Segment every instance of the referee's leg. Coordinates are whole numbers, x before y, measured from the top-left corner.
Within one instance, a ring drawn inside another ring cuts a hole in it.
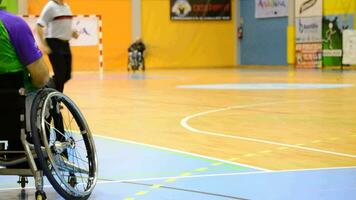
[[[66,80],[66,73],[67,69],[65,58],[65,56],[61,54],[56,53],[53,53],[49,54],[49,59],[52,65],[53,70],[54,74],[54,78],[56,86],[56,88],[59,92],[63,92],[64,88],[64,84]]]
[[[71,53],[69,54],[64,55],[65,57],[66,66],[65,71],[65,76],[64,83],[65,83],[71,79],[72,67],[72,55]]]

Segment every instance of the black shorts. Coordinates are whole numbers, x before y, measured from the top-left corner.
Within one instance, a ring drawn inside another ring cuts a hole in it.
[[[24,72],[22,71],[13,73],[0,74],[0,89],[17,89],[17,90],[23,87],[24,87]]]

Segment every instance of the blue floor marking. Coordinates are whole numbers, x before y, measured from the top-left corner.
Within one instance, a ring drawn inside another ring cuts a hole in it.
[[[124,199],[130,197],[136,200],[219,200],[229,199],[294,200],[354,200],[356,196],[356,168],[330,169],[295,171],[268,172],[226,163],[216,166],[211,165],[219,161],[210,159],[133,143],[108,139],[100,137],[95,138],[99,161],[99,181],[90,199],[94,200],[109,199]],[[6,192],[6,188],[19,188],[16,176],[2,176],[0,180],[0,192]],[[209,168],[205,171],[193,173],[189,176],[167,183],[167,177],[176,177],[186,172],[191,172],[199,168]],[[44,190],[54,199],[61,199],[50,187]],[[14,197],[19,196],[21,190],[8,190],[13,192]],[[151,184],[161,184],[161,188],[151,188]],[[33,195],[33,189],[27,189],[28,196]],[[147,191],[145,195],[137,195],[137,192]],[[30,186],[33,186],[33,178],[28,178],[31,182]],[[113,180],[108,182],[104,180]],[[125,180],[127,182],[119,182]]]
[[[183,179],[170,185],[172,187],[193,189],[200,191],[208,191],[212,193],[221,194],[249,199],[274,200],[319,200],[354,200],[356,196],[356,168],[353,169],[344,169],[305,171],[298,171],[271,173],[271,172],[231,176],[209,177],[202,177],[195,179]],[[150,198],[141,198],[145,200]],[[180,199],[178,198],[169,198],[172,199]],[[217,199],[224,199],[222,198],[216,198]]]
[[[96,143],[99,160],[99,170],[100,172],[99,176],[104,179],[115,180],[140,179],[173,176],[178,176],[183,173],[192,171],[199,168],[209,167],[208,171],[193,173],[196,175],[216,173],[252,172],[257,170],[246,167],[225,163],[218,166],[210,166],[218,161],[216,161],[175,152],[146,146],[117,141],[110,140],[102,138],[96,138]]]

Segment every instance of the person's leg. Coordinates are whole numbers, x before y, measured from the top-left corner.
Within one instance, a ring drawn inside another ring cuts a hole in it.
[[[65,73],[64,79],[65,77],[64,82],[65,83],[69,80],[71,79],[72,67],[72,55],[70,54],[66,54],[65,56],[64,54],[65,58],[66,65],[65,66],[65,70],[64,75]]]
[[[51,63],[53,70],[54,74],[54,78],[53,76],[55,82],[56,88],[59,92],[63,92],[65,80],[65,78],[66,74],[62,72],[65,71],[66,62],[65,60],[65,56],[62,55],[57,53],[53,53],[49,54],[49,59]]]
[[[63,92],[65,83],[68,79],[68,74],[70,71],[68,72],[68,65],[71,69],[71,56],[66,55],[71,54],[70,49],[69,43],[68,42],[59,40],[60,39],[47,38],[46,40],[48,44],[52,51],[52,52],[49,56],[50,62],[51,62],[54,74],[54,80],[56,85],[56,89],[61,92]]]

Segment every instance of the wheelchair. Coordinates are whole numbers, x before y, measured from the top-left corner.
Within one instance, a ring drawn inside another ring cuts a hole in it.
[[[141,69],[143,71],[145,71],[145,62],[143,54],[144,53],[137,50],[133,50],[132,52],[129,52],[128,61],[128,66],[127,70],[130,71],[130,70],[135,71]]]
[[[28,182],[28,177],[34,177],[36,190],[35,194],[36,200],[40,200],[47,199],[46,194],[43,189],[43,179],[45,175],[49,182],[53,187],[64,199],[83,200],[89,198],[96,184],[98,167],[97,158],[94,141],[87,123],[79,109],[71,99],[65,95],[53,89],[46,88],[25,96],[20,96],[18,90],[4,89],[0,89],[0,171],[0,175],[19,175],[19,182],[23,189]]]

